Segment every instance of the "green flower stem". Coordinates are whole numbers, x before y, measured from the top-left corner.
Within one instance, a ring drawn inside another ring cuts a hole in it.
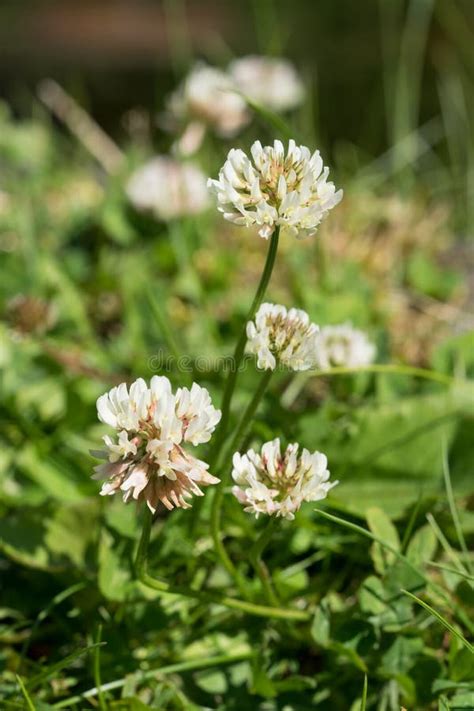
[[[431,370],[402,364],[371,364],[371,365],[352,367],[336,367],[325,370],[314,371],[310,371],[303,373],[298,377],[292,380],[284,392],[281,398],[281,402],[287,407],[291,406],[305,384],[310,378],[363,373],[374,373],[400,375],[404,375],[433,381],[446,385],[452,385],[456,380],[451,376]]]
[[[372,364],[372,365],[353,367],[336,367],[326,370],[324,370],[311,374],[315,377],[345,374],[353,374],[365,372],[396,374],[411,376],[434,381],[447,385],[451,385],[454,381],[454,377],[431,370],[417,367],[400,364]]]
[[[153,577],[148,572],[148,550],[153,516],[147,508],[144,520],[142,533],[135,561],[135,571],[136,577],[141,583],[150,588],[161,593],[178,595],[197,600],[210,604],[218,604],[240,612],[268,618],[298,621],[307,621],[312,618],[310,613],[298,610],[259,605],[235,598],[215,593],[194,590],[188,587],[173,586],[166,582]]]
[[[271,539],[275,530],[276,518],[271,516],[266,526],[250,551],[250,560],[261,582],[264,593],[268,603],[273,606],[277,606],[280,604],[277,596],[275,592],[270,573],[267,566],[262,559],[262,555],[264,550],[267,546]]]
[[[248,431],[252,423],[254,416],[263,397],[267,389],[274,371],[270,369],[267,369],[262,372],[262,376],[259,384],[251,400],[243,413],[232,438],[226,447],[221,451],[221,455],[217,463],[219,468],[235,452],[239,450]]]
[[[98,693],[99,706],[101,711],[107,711],[107,704],[102,687],[100,661],[100,656],[102,637],[102,625],[99,625],[96,638],[96,647],[94,650],[94,660],[93,664],[94,676],[94,680]]]
[[[211,532],[216,552],[223,566],[236,582],[242,595],[245,595],[246,586],[227,553],[221,537],[221,514],[224,492],[224,487],[231,471],[231,461],[226,469],[220,485],[214,491],[214,496],[212,501],[210,522],[211,526]],[[255,413],[270,381],[273,371],[266,370],[254,395],[244,412],[229,445],[223,450],[218,458],[216,470],[232,457],[233,453],[238,450],[250,426]]]
[[[228,375],[224,391],[221,409],[222,409],[222,418],[217,433],[216,432],[214,463],[216,462],[222,445],[225,439],[229,423],[230,409],[232,397],[235,387],[238,374],[244,354],[247,338],[246,331],[247,323],[252,320],[264,297],[269,283],[275,262],[278,247],[280,228],[276,227],[271,239],[264,268],[257,291],[247,316],[234,352],[232,366]]]

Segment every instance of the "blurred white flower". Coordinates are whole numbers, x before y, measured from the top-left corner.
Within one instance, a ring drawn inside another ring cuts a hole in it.
[[[164,156],[157,156],[149,161],[133,173],[126,187],[127,196],[135,208],[140,211],[150,211],[157,217],[165,221],[202,212],[209,206],[209,196],[206,186],[206,179],[202,171],[196,166],[188,163],[180,162],[172,158]]]
[[[274,370],[278,362],[294,371],[308,370],[316,364],[316,347],[319,328],[316,324],[310,322],[309,316],[305,311],[293,308],[288,310],[282,305],[263,303],[255,315],[255,323],[251,321],[247,323],[247,352],[257,355],[257,363],[259,368]]]
[[[106,480],[101,489],[101,495],[112,495],[121,490],[125,502],[131,500],[144,501],[154,513],[160,501],[170,510],[175,507],[189,508],[188,497],[204,495],[199,486],[219,483],[219,479],[209,474],[207,464],[191,455],[184,447],[185,442],[194,445],[209,441],[222,413],[213,407],[208,391],[194,383],[191,389],[181,388],[174,395],[169,380],[165,377],[153,376],[149,388],[143,379],[138,379],[129,388],[123,383],[100,397],[97,402],[98,418],[118,431],[117,440],[107,435],[103,438],[106,450],[92,451],[93,455],[106,461],[94,468],[94,479]]]
[[[317,337],[316,352],[316,366],[324,371],[333,367],[357,367],[367,365],[373,362],[376,354],[376,346],[369,341],[367,336],[363,331],[353,328],[351,324],[341,324],[322,327]]]
[[[234,453],[232,477],[236,485],[232,490],[233,494],[245,507],[246,512],[253,513],[258,517],[261,513],[293,519],[295,513],[304,501],[316,501],[326,498],[328,491],[339,482],[329,482],[330,473],[327,469],[327,459],[324,454],[317,452],[311,453],[304,448],[298,457],[299,444],[289,444],[284,453],[281,455],[280,442],[278,438],[263,445],[260,454],[251,449],[244,455]]]
[[[194,67],[181,85],[171,96],[168,102],[168,109],[172,117],[177,121],[186,123],[193,122],[196,134],[196,123],[201,123],[210,127],[219,135],[225,137],[230,137],[236,134],[250,120],[250,114],[247,108],[245,100],[235,91],[235,86],[231,78],[219,69],[202,64],[198,64]]]
[[[293,65],[288,61],[284,59],[261,56],[247,56],[233,61],[228,69],[236,85],[244,95],[264,107],[278,112],[291,109],[299,105],[304,97],[304,86]]]
[[[218,210],[223,213],[224,218],[238,225],[257,226],[259,235],[267,240],[278,225],[295,236],[302,237],[314,234],[323,217],[342,199],[342,189],[336,192],[334,184],[327,181],[329,169],[324,167],[319,151],[312,153],[306,146],[297,146],[294,140],[290,140],[287,153],[281,141],[275,141],[273,146],[262,146],[258,140],[251,147],[252,161],[241,149],[231,149],[217,180],[209,179],[208,185],[217,198]]]

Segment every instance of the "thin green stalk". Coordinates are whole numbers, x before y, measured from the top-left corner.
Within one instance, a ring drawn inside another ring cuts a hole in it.
[[[445,552],[461,572],[467,572],[463,564],[459,558],[456,551],[452,547],[442,531],[433,515],[429,512],[426,517],[436,537],[443,548]]]
[[[211,532],[216,552],[223,566],[236,582],[241,593],[245,595],[245,585],[228,555],[221,538],[221,512],[226,481],[229,475],[231,466],[229,463],[219,487],[215,489],[212,502],[210,522],[211,526]],[[245,435],[252,422],[254,415],[270,381],[273,371],[266,370],[254,395],[243,414],[232,439],[219,458],[217,462],[216,470],[219,471],[219,465],[232,457],[233,452],[238,450]]]
[[[254,21],[253,25],[255,29],[257,37],[257,45],[260,53],[264,55],[272,55],[280,56],[282,52],[282,42],[279,30],[281,26],[281,18],[278,17],[277,10],[274,0],[253,0],[252,6],[254,17]]]
[[[135,561],[135,573],[138,580],[148,587],[160,593],[178,595],[210,604],[218,604],[242,612],[253,615],[277,619],[299,621],[310,621],[311,613],[298,610],[259,605],[235,598],[215,593],[194,590],[189,587],[173,586],[166,582],[153,577],[148,574],[148,550],[152,521],[152,514],[147,510],[144,520],[142,534],[139,544]]]
[[[450,474],[446,442],[444,439],[443,444],[443,472],[447,496],[453,521],[461,549],[465,557],[466,563],[469,573],[473,572],[469,551],[466,542],[454,497]]]
[[[406,590],[402,589],[403,593],[414,600],[414,601],[425,609],[434,617],[447,629],[462,642],[471,653],[474,653],[474,646],[452,625],[438,612],[426,602],[410,592]]]
[[[353,368],[348,368],[340,367],[332,368],[326,371],[321,371],[312,375],[316,376],[320,376],[368,372],[379,373],[388,373],[404,375],[408,375],[441,383],[441,384],[450,385],[454,382],[454,378],[448,375],[427,369],[399,364],[373,364],[371,365]]]
[[[399,550],[393,546],[363,527],[319,509],[314,509],[314,511],[324,518],[356,532],[373,541],[377,542],[395,555],[398,559],[402,561],[424,581],[426,585],[432,588],[432,590],[442,597],[455,613],[459,619],[469,630],[472,634],[474,631],[474,626],[470,619],[458,605],[454,603],[450,597],[442,587],[432,581],[419,567],[415,565]]]
[[[102,626],[103,625],[99,624],[97,632],[96,643],[97,645],[94,651],[94,661],[93,665],[94,673],[94,681],[98,692],[99,706],[102,711],[107,711],[107,705],[102,687],[100,665],[100,650],[102,639]]]
[[[362,693],[361,710],[362,711],[366,711],[367,698],[368,686],[368,679],[366,674],[364,677],[363,691]]]
[[[33,703],[27,691],[23,682],[23,681],[19,675],[16,675],[16,679],[19,685],[25,701],[28,711],[36,711],[35,705]]]
[[[456,380],[451,376],[431,370],[402,364],[372,364],[367,366],[347,367],[335,367],[325,370],[307,372],[291,381],[281,398],[282,403],[287,407],[291,406],[306,382],[308,380],[313,377],[322,377],[338,375],[345,375],[363,373],[376,373],[411,376],[436,382],[446,385],[452,385]]]
[[[217,655],[213,657],[194,659],[183,662],[179,662],[144,672],[140,672],[139,683],[165,675],[214,667],[239,663],[252,658],[253,654],[249,652],[244,653],[233,655]],[[53,707],[57,709],[68,707],[78,703],[84,700],[98,696],[98,688],[94,687],[79,695],[57,702]],[[126,685],[127,678],[122,678],[102,685],[102,691],[111,691],[122,688]]]
[[[435,568],[449,573],[455,575],[459,576],[473,583],[474,583],[474,575],[465,572],[440,564],[433,562],[429,562],[428,565]]]
[[[221,422],[216,434],[214,454],[212,461],[216,462],[229,425],[230,407],[232,398],[243,357],[247,340],[246,329],[248,321],[251,321],[262,302],[274,267],[278,247],[280,227],[277,227],[273,233],[267,254],[266,261],[259,285],[243,326],[241,333],[234,352],[232,364],[227,378],[221,407],[222,411],[222,417]]]
[[[225,449],[223,449],[220,458],[218,462],[218,466],[223,464],[234,452],[238,451],[251,425],[256,412],[261,401],[267,389],[274,371],[267,369],[263,373],[259,384],[251,400],[243,413],[232,438]]]
[[[415,506],[412,511],[401,542],[401,551],[405,554],[412,536],[413,529],[419,513],[421,507],[422,497],[422,493],[420,492]]]
[[[277,606],[280,604],[273,585],[271,575],[266,565],[262,559],[263,552],[269,543],[275,530],[276,521],[275,517],[270,517],[269,521],[251,550],[249,556],[251,562],[259,578],[268,603],[273,606]]]

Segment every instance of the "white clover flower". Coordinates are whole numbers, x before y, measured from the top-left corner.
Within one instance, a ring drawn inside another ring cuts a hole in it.
[[[238,88],[244,95],[262,106],[278,112],[292,109],[300,104],[304,97],[304,86],[293,65],[285,59],[260,56],[246,56],[233,61],[229,68],[230,74]]]
[[[196,166],[189,163],[180,162],[167,156],[156,156],[134,172],[129,180],[126,189],[127,195],[130,201],[137,210],[150,211],[158,218],[165,221],[180,217],[198,214],[206,209],[209,203],[209,196],[206,186],[206,179],[202,171]]]
[[[317,337],[316,356],[316,366],[322,370],[326,370],[332,367],[356,367],[368,365],[373,362],[376,354],[376,346],[370,342],[364,332],[354,328],[349,324],[334,325],[322,327]]]
[[[296,145],[294,140],[290,140],[287,153],[278,139],[273,146],[262,146],[258,140],[251,147],[252,161],[241,149],[231,149],[217,180],[208,180],[208,186],[217,198],[218,210],[223,213],[224,218],[238,225],[257,226],[259,235],[267,240],[278,226],[300,238],[314,234],[323,218],[342,198],[342,189],[336,192],[334,184],[327,181],[329,169],[324,167],[319,151],[315,151],[312,155],[307,147]]]
[[[216,484],[220,480],[208,473],[208,465],[190,454],[183,446],[188,443],[195,445],[208,442],[222,414],[213,407],[208,391],[194,383],[191,389],[181,387],[174,395],[169,380],[165,377],[153,376],[149,388],[143,379],[136,380],[129,388],[123,383],[100,397],[97,402],[98,418],[118,431],[117,441],[107,435],[103,438],[107,449],[91,452],[95,456],[106,461],[94,468],[94,479],[107,480],[102,486],[101,495],[112,495],[121,490],[125,502],[131,500],[144,501],[153,513],[160,502],[170,511],[173,507],[190,508],[187,499],[193,495],[203,496],[200,485]]]
[[[223,137],[230,137],[236,134],[242,127],[248,123],[250,116],[245,100],[236,92],[234,83],[230,77],[219,69],[202,64],[198,64],[191,71],[182,84],[171,96],[168,103],[170,115],[179,121],[201,123],[212,128],[219,135]]]
[[[251,321],[247,323],[247,352],[257,355],[257,364],[259,368],[274,370],[278,362],[294,371],[308,370],[316,364],[316,346],[319,327],[315,324],[310,322],[309,316],[305,311],[293,308],[288,310],[282,305],[263,303],[255,315],[255,323]]]
[[[326,498],[328,491],[339,482],[329,482],[330,473],[327,469],[327,456],[318,452],[311,453],[305,448],[298,457],[299,444],[295,443],[288,446],[282,456],[280,446],[280,442],[277,438],[263,445],[260,454],[251,449],[244,455],[234,453],[232,477],[235,483],[231,493],[245,506],[245,512],[254,513],[257,517],[262,513],[294,520],[294,514],[301,506],[304,501],[316,501]]]

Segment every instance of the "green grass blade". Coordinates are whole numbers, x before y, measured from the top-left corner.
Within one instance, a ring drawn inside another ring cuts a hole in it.
[[[459,515],[454,497],[450,473],[446,441],[444,439],[443,444],[443,452],[442,456],[443,460],[443,472],[447,496],[452,517],[459,543],[461,549],[464,554],[467,566],[471,574],[473,572],[471,564],[469,551],[467,547]]]
[[[459,557],[448,541],[432,514],[428,513],[426,517],[435,534],[446,553],[450,558],[453,562],[459,571],[465,573],[467,572],[464,567]]]
[[[248,105],[255,113],[266,124],[272,129],[276,131],[278,137],[289,139],[293,138],[297,143],[301,142],[301,138],[298,134],[281,116],[255,102],[249,97],[240,92],[236,92],[242,95]]]
[[[456,569],[433,562],[428,562],[429,565],[436,568],[461,577],[471,582],[474,582],[474,576],[468,573],[463,572]]]
[[[380,544],[382,546],[393,553],[396,557],[403,561],[426,582],[430,582],[424,572],[412,563],[405,555],[401,553],[399,549],[393,546],[375,534],[359,525],[352,523],[320,509],[314,509],[314,511],[325,518],[349,529],[355,531],[369,539]]]
[[[364,682],[362,696],[361,711],[366,711],[367,698],[368,686],[368,679],[366,674],[364,677]]]
[[[403,593],[413,599],[414,601],[425,609],[434,617],[449,631],[458,638],[469,651],[474,654],[474,646],[452,625],[438,612],[427,603],[409,591],[402,589]]]
[[[97,647],[97,643],[95,643],[77,650],[61,660],[34,676],[26,683],[29,690],[36,687],[51,677],[57,672],[68,666],[77,659]]]
[[[100,650],[102,639],[102,626],[103,625],[99,624],[97,632],[96,641],[96,646],[94,652],[94,662],[93,666],[94,670],[94,679],[98,692],[98,696],[99,704],[101,711],[107,711],[107,705],[106,701],[105,696],[102,689],[101,674],[100,659]]]
[[[453,605],[453,609],[462,622],[470,631],[474,633],[474,626],[469,618],[459,606],[454,604],[447,592],[440,586],[434,582],[419,568],[412,563],[406,556],[389,544],[370,532],[370,531],[358,525],[340,518],[320,509],[314,509],[314,511],[323,517],[358,533],[371,540],[379,543],[395,554],[397,558],[403,561],[406,565],[423,579],[426,585],[430,587],[448,602]]]
[[[35,706],[32,701],[30,697],[20,676],[16,674],[16,678],[19,685],[22,693],[25,699],[26,704],[29,711],[36,711]]]
[[[249,652],[244,652],[240,654],[230,655],[217,655],[213,657],[205,658],[193,659],[149,670],[140,674],[140,681],[144,682],[160,676],[165,675],[229,665],[235,664],[252,659],[253,654]],[[79,695],[57,702],[54,706],[55,709],[63,708],[74,705],[85,699],[93,698],[98,696],[98,688],[94,687]],[[102,691],[110,691],[124,687],[128,678],[122,678],[102,685]]]
[[[450,707],[448,703],[448,702],[444,696],[443,696],[439,698],[439,711],[450,711]]]

